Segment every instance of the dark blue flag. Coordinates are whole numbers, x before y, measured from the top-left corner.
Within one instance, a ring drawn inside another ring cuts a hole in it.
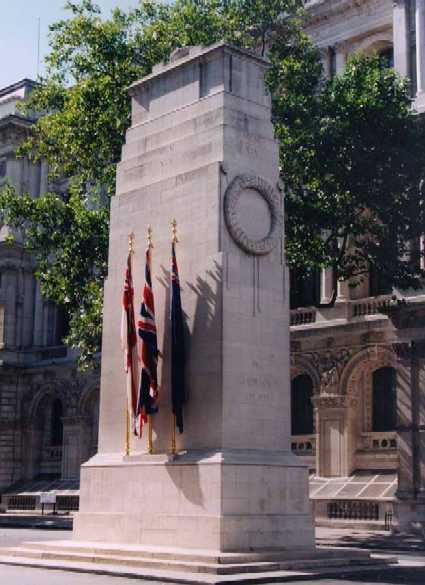
[[[173,241],[172,247],[171,282],[172,291],[171,292],[171,387],[172,411],[176,418],[176,425],[181,434],[183,431],[183,407],[185,400],[185,366],[184,333],[184,327],[179,278],[175,249],[175,244]]]

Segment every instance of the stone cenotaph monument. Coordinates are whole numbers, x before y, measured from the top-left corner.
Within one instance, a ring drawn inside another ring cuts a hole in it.
[[[278,147],[272,132],[270,99],[263,84],[268,62],[240,49],[220,44],[209,47],[176,50],[169,63],[155,67],[151,75],[132,85],[132,125],[128,131],[117,178],[117,193],[112,202],[108,277],[105,288],[100,414],[99,453],[82,466],[79,512],[74,519],[73,540],[24,544],[1,554],[0,563],[17,564],[145,578],[160,581],[204,584],[271,582],[288,578],[288,570],[330,571],[367,558],[366,554],[315,551],[313,521],[309,502],[307,469],[290,451],[288,283],[283,244],[283,206],[278,184]],[[159,348],[163,355],[159,365],[159,412],[152,417],[153,454],[149,453],[146,435],[131,439],[130,452],[126,454],[126,384],[120,340],[121,306],[129,234],[134,233],[133,278],[138,305],[142,297],[147,226],[153,238],[152,284],[155,297]],[[170,385],[170,221],[176,219],[178,227],[177,253],[186,325],[186,403],[184,413],[184,433],[178,436],[176,453],[170,453],[172,441]]]
[[[264,83],[267,61],[241,50],[221,44],[205,48],[178,49],[168,64],[155,66],[152,74],[131,86],[132,120],[118,169],[116,197],[112,200],[108,277],[105,288],[99,439],[99,453],[82,467],[80,511],[75,519],[74,538],[78,540],[215,550],[223,552],[313,550],[314,532],[308,493],[308,470],[290,451],[290,418],[288,288],[283,246],[283,203],[278,187],[278,149],[271,122],[271,102]],[[153,416],[154,456],[147,453],[146,439],[132,439],[130,456],[124,456],[126,388],[120,339],[121,301],[129,232],[135,233],[134,279],[136,300],[139,305],[143,285],[144,253],[148,224],[152,229],[154,243],[152,277],[156,308],[159,347],[164,355],[159,364],[160,386],[159,413]],[[170,458],[171,430],[169,343],[169,314],[170,220],[177,218],[179,243],[177,251],[187,332],[185,432],[177,438],[177,455]]]

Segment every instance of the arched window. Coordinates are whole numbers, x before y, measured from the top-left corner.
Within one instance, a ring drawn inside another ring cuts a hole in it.
[[[390,367],[384,367],[376,370],[373,374],[372,432],[378,432],[394,431],[396,429],[397,417],[396,390],[396,372],[394,368]]]
[[[61,446],[63,443],[63,426],[62,419],[63,413],[61,400],[55,399],[52,404],[51,415],[51,446]]]
[[[394,51],[392,46],[391,46],[380,50],[378,54],[380,59],[382,69],[383,68],[394,68]]]
[[[306,435],[314,433],[313,416],[313,406],[312,402],[313,390],[313,384],[311,378],[305,373],[294,378],[291,385],[291,429],[292,435]]]

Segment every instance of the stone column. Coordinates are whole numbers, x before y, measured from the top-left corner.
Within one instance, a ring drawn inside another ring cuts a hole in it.
[[[33,343],[34,315],[34,294],[35,280],[31,269],[26,268],[24,272],[24,288],[23,305],[24,309],[23,330],[23,344],[25,348],[31,347]]]
[[[329,79],[331,76],[331,56],[329,48],[324,48],[320,49],[320,56],[323,67],[323,70],[325,77]]]
[[[348,397],[336,393],[321,395],[312,399],[315,405],[317,442],[316,447],[316,474],[322,477],[345,477],[351,475],[353,464],[353,442],[351,434],[351,404]]]
[[[337,285],[337,302],[345,302],[349,300],[350,298],[349,280],[338,280]]]
[[[425,429],[425,407],[423,393],[423,387],[419,386],[424,377],[424,360],[421,356],[423,348],[415,343],[416,342],[395,344],[394,348],[398,356],[397,381],[397,424],[399,459],[397,501],[397,517],[399,530],[407,530],[425,526],[425,451],[424,447]]]
[[[401,75],[408,76],[410,72],[409,59],[409,50],[407,2],[409,0],[394,0],[393,5],[393,28],[394,50],[394,66],[396,71]]]
[[[9,348],[16,348],[17,334],[17,297],[18,293],[17,288],[17,271],[11,268],[9,268],[4,271],[4,276],[6,288],[5,320],[5,345]]]
[[[417,422],[418,426],[417,431],[418,459],[418,500],[424,504],[422,504],[425,508],[425,364],[424,349],[422,346],[420,349],[421,356],[418,365],[418,385],[417,408]],[[425,509],[423,515],[425,522]]]
[[[347,59],[347,47],[346,43],[338,43],[334,46],[336,54],[335,58],[336,60],[336,75],[340,74],[344,71]]]
[[[33,346],[39,347],[43,345],[43,299],[41,293],[40,284],[33,275],[34,285],[34,313],[33,336]]]
[[[321,269],[320,288],[320,303],[328,303],[331,299],[334,292],[334,287],[335,285],[333,273],[333,269],[331,268]]]
[[[416,57],[417,79],[417,88],[416,109],[422,112],[425,108],[425,0],[416,0]]]
[[[81,456],[81,447],[80,440],[81,436],[80,429],[81,422],[80,417],[74,416],[68,416],[62,418],[63,426],[63,437],[62,458],[61,479],[78,479],[80,474]]]
[[[412,367],[410,349],[407,344],[401,344],[397,346],[398,356],[397,379],[397,438],[399,454],[398,488],[397,497],[401,500],[407,500],[413,498],[414,492],[413,440],[412,431]]]

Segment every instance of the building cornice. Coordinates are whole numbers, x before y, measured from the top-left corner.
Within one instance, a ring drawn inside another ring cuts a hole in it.
[[[2,88],[0,88],[0,98],[16,93],[19,89],[28,88],[32,89],[39,85],[38,83],[28,78],[24,78],[24,79]]]
[[[368,12],[368,16],[373,20],[373,16],[379,13],[378,8],[385,9],[389,7],[389,11],[392,15],[392,3],[387,0],[319,0],[318,2],[306,7],[307,8],[306,29],[316,29],[322,27],[325,23],[329,26],[333,20],[337,21],[346,20],[351,22],[355,15],[360,15],[363,9]],[[391,24],[389,21],[387,24]]]
[[[334,16],[338,16],[347,12],[350,12],[354,9],[358,9],[365,5],[370,4],[372,0],[314,0],[306,5],[307,17],[309,25],[317,24],[323,20],[328,20]]]

